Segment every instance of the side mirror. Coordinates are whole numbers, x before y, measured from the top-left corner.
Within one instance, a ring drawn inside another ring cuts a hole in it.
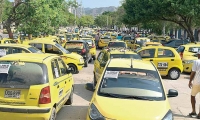
[[[86,89],[92,92],[94,92],[95,88],[94,90],[93,85],[92,83],[86,83],[85,88]]]
[[[177,97],[178,95],[178,91],[173,89],[169,89],[168,92],[167,97]]]
[[[107,62],[101,62],[100,65],[101,67],[105,67],[106,63]]]

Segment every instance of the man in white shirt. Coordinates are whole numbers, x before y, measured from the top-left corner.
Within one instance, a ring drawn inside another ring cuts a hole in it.
[[[196,114],[196,110],[195,106],[196,102],[195,96],[200,92],[200,51],[198,51],[197,56],[198,56],[198,60],[196,60],[193,62],[192,71],[190,76],[190,80],[188,85],[190,89],[191,88],[192,89],[191,94],[191,98],[192,112],[188,114],[190,115],[188,116],[194,117],[198,117],[196,118],[200,119],[200,110],[198,115]]]

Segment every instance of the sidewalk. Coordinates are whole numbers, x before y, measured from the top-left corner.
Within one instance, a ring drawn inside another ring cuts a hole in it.
[[[164,85],[167,93],[168,89],[173,89],[177,90],[179,94],[178,97],[173,98],[169,98],[169,103],[170,101],[171,108],[174,114],[174,120],[193,120],[197,118],[191,118],[187,116],[192,110],[190,101],[190,97],[191,89],[189,89],[188,85],[189,79],[189,75],[184,74],[177,80],[171,80],[163,79],[163,81]],[[200,99],[199,95],[197,95],[196,100],[196,110],[198,114],[199,110]]]

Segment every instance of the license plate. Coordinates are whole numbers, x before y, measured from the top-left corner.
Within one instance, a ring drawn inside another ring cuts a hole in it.
[[[5,90],[5,92],[4,97],[7,98],[14,98],[19,99],[20,97],[21,91],[19,90]]]

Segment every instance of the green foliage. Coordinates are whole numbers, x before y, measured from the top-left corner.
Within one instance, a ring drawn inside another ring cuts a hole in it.
[[[77,22],[77,25],[80,26],[87,27],[94,24],[94,18],[93,17],[89,15],[85,15],[85,16],[80,17]]]
[[[155,21],[160,20],[169,21],[177,24],[181,27],[187,31],[192,41],[193,39],[194,41],[192,28],[198,25],[196,21],[198,21],[198,19],[200,16],[200,1],[198,0],[163,0],[165,1],[157,0],[125,0],[125,3],[124,1],[123,6],[125,10],[125,14],[123,18],[123,20],[126,24],[135,25],[139,23],[146,23],[153,20]]]

